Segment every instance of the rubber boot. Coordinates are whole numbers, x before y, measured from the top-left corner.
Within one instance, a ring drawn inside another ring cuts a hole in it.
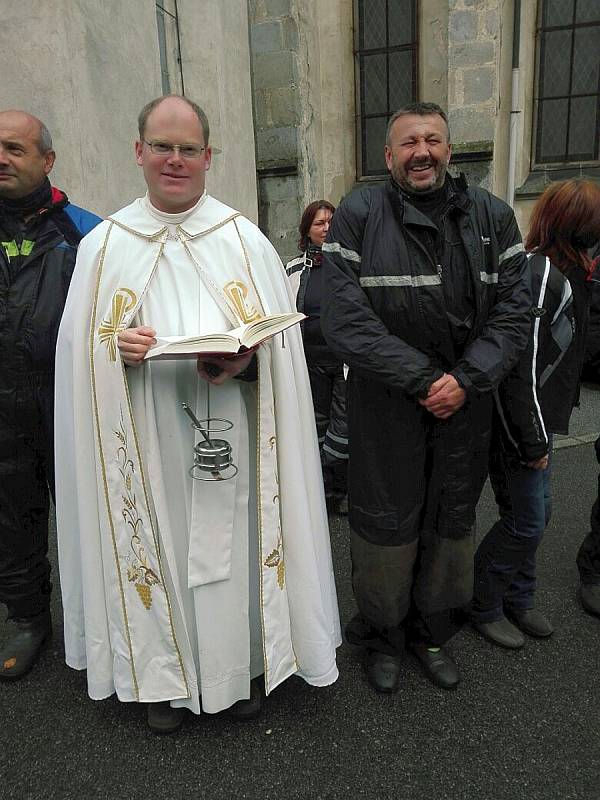
[[[14,620],[17,631],[0,650],[0,681],[10,681],[19,679],[27,674],[35,664],[44,645],[51,639],[52,631],[51,617],[48,611],[37,616],[29,618],[18,618]]]

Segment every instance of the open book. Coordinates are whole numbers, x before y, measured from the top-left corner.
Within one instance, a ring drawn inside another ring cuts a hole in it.
[[[157,357],[168,358],[184,355],[209,354],[236,354],[241,353],[267,340],[281,332],[305,319],[305,315],[298,311],[267,316],[226,332],[192,336],[157,337],[157,344],[150,348],[145,357],[147,359]]]

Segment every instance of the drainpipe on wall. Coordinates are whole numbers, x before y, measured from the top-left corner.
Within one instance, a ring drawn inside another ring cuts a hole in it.
[[[514,0],[512,75],[511,94],[511,103],[508,170],[508,175],[506,201],[510,206],[514,208],[514,200],[517,152],[517,139],[520,111],[519,104],[519,60],[520,38],[520,16],[521,4],[520,0]]]

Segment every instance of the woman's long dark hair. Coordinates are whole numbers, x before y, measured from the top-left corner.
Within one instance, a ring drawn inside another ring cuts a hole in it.
[[[551,183],[536,202],[531,215],[529,232],[525,241],[525,248],[530,252],[542,253],[550,259],[551,263],[565,273],[571,265],[578,265],[589,273],[593,272],[596,260],[591,258],[587,251],[600,241],[600,186],[590,180],[577,178]]]
[[[301,252],[305,252],[309,244],[309,238],[308,234],[311,226],[318,211],[322,209],[329,210],[333,215],[335,208],[332,204],[325,200],[317,200],[310,203],[303,212],[299,226],[300,237],[298,241],[298,246]]]

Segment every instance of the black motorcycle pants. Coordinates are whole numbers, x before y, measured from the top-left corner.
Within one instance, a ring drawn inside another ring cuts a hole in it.
[[[50,565],[47,557],[48,539],[49,494],[54,497],[53,411],[54,378],[50,373],[35,373],[8,375],[4,372],[0,377],[0,601],[7,606],[10,618],[29,618],[48,611],[51,590]]]

